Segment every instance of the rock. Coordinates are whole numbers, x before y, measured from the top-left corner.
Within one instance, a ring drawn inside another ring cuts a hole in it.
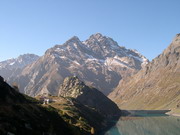
[[[84,84],[85,83],[81,81],[77,78],[79,77],[66,77],[64,81],[59,90],[59,96],[66,97],[70,97],[75,99],[80,102],[80,103],[84,105],[95,109],[99,111],[97,112],[101,112],[101,114],[105,116],[109,116],[120,115],[120,111],[116,104],[114,103],[109,99],[102,93],[96,89],[88,86]]]

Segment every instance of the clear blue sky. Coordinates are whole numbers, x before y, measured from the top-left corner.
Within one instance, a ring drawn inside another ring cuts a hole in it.
[[[0,61],[26,53],[34,53],[42,56],[46,50],[56,44],[62,44],[71,37],[75,35],[79,37],[82,41],[88,38],[92,34],[99,32],[107,36],[111,37],[121,45],[133,49],[137,50],[151,60],[163,51],[170,43],[176,34],[180,32],[180,0],[0,0]]]

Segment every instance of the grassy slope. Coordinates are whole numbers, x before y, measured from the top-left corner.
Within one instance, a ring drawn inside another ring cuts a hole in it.
[[[19,135],[23,134],[30,135],[55,134],[54,135],[62,134],[60,135],[78,135],[78,130],[73,130],[76,128],[64,121],[60,116],[56,110],[51,107],[42,107],[42,106],[38,104],[36,100],[27,96],[21,94],[12,88],[6,83],[4,82],[0,82],[0,134],[3,135],[10,134],[10,133]]]
[[[68,98],[51,96],[48,98],[52,98],[55,102],[50,103],[49,105],[44,105],[47,106],[51,106],[57,110],[59,114],[63,119],[65,121],[71,125],[76,127],[84,134],[90,134],[92,127],[97,131],[101,129],[106,126],[106,123],[104,117],[95,110],[91,108],[85,106],[81,104],[74,99],[72,98]]]
[[[121,86],[123,87],[120,89],[124,89],[127,91],[120,91],[123,93],[121,98],[116,98],[115,101],[119,106],[122,109],[131,109],[129,110],[136,109],[134,110],[140,109],[144,109],[148,110],[153,109],[157,109],[172,110],[173,113],[179,113],[180,111],[180,74],[176,73],[173,73],[167,69],[165,70],[162,69],[158,71],[158,73],[151,74],[151,76],[139,80],[137,79],[137,82],[131,81],[132,80],[129,81],[127,86],[125,87]],[[160,74],[164,75],[159,80],[159,74]],[[135,76],[134,79],[139,77]]]

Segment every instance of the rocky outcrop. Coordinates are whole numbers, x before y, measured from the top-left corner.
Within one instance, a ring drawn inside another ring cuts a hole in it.
[[[161,54],[150,62],[145,68],[141,70],[135,75],[134,76],[124,80],[120,81],[119,86],[108,96],[117,103],[121,108],[126,109],[154,109],[177,110],[179,109],[180,101],[180,54],[180,34],[177,34],[175,38],[167,49],[164,50],[162,54]]]
[[[131,75],[135,73],[148,63],[148,60],[144,56],[140,55],[137,51],[128,49],[124,47],[118,45],[114,40],[99,33],[89,36],[91,37],[85,41],[80,41],[78,37],[74,36],[62,45],[57,45],[47,50],[45,54],[32,64],[28,66],[20,73],[19,77],[14,79],[20,86],[20,90],[25,93],[29,95],[33,96],[44,93],[49,93],[54,95],[58,94],[59,87],[63,82],[64,78],[71,76],[76,75],[88,85],[96,88],[102,92],[106,95],[112,91],[118,84],[121,79]]]
[[[67,77],[69,78],[65,78],[65,79],[59,90],[59,96],[66,97],[70,97],[75,99],[81,103],[82,104],[91,108],[93,108],[99,112],[104,116],[111,116],[120,115],[120,111],[116,104],[114,103],[103,94],[95,88],[89,87],[86,85],[76,77]]]

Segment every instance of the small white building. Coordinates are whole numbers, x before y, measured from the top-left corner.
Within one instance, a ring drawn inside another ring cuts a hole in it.
[[[49,98],[45,98],[44,101],[43,105],[44,104],[49,104],[50,99]]]

